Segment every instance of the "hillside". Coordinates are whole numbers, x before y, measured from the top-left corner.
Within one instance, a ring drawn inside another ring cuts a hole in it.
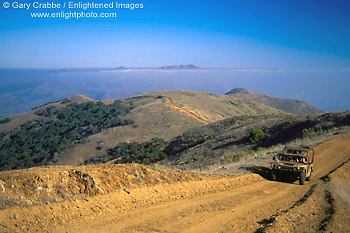
[[[296,115],[319,114],[325,112],[303,101],[298,100],[294,100],[283,98],[278,98],[274,97],[264,94],[260,94],[254,93],[248,89],[240,88],[236,88],[224,94],[226,95],[239,98],[251,100],[283,111],[289,113]]]
[[[206,170],[223,166],[237,162],[247,157],[258,156],[277,149],[282,149],[285,144],[300,146],[301,144],[309,146],[317,142],[317,138],[322,141],[339,135],[339,130],[344,129],[349,134],[350,120],[350,112],[329,113],[318,115],[299,116],[287,115],[240,116],[230,118],[204,126],[196,132],[188,135],[184,134],[177,137],[170,141],[165,149],[171,156],[161,162],[161,164],[185,170]],[[202,135],[207,135],[206,139]]]
[[[121,100],[120,103],[115,100],[96,101],[84,96],[79,95],[35,108],[29,113],[11,117],[9,122],[0,125],[0,132],[4,141],[2,147],[2,169],[24,168],[37,165],[52,164],[77,165],[92,157],[105,155],[109,149],[116,147],[121,142],[143,142],[150,141],[153,137],[168,140],[191,128],[204,125],[233,116],[271,114],[284,115],[281,111],[247,100],[225,96],[221,96],[205,93],[182,91],[167,91],[165,92],[155,92]],[[12,154],[12,158],[8,160],[8,154]],[[48,128],[56,127],[59,131]],[[72,113],[75,118],[70,119]],[[49,135],[44,132],[51,132]]]
[[[197,92],[179,91],[166,91],[149,93],[134,97],[123,99],[122,103],[133,106],[133,109],[125,116],[135,121],[134,125],[119,127],[113,127],[96,134],[89,136],[87,140],[82,144],[78,144],[69,149],[60,156],[59,163],[67,165],[79,164],[92,157],[100,156],[106,154],[108,149],[116,147],[119,143],[126,142],[144,142],[149,141],[153,138],[160,138],[167,141],[189,129],[234,116],[247,115],[258,115],[266,113],[273,114],[285,114],[280,111],[267,106],[262,105],[252,101],[229,97]],[[103,101],[104,103],[109,104],[114,101]]]

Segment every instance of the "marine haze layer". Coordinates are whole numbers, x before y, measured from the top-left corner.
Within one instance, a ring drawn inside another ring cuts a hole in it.
[[[68,97],[77,94],[82,94],[95,99],[115,99],[129,97],[153,91],[176,90],[183,90],[212,93],[222,95],[235,88],[240,87],[249,89],[256,93],[264,93],[276,97],[305,101],[324,111],[342,111],[350,109],[349,71],[341,71],[287,70],[229,69],[204,69],[188,65],[184,67],[170,66],[166,69],[158,68],[130,68],[124,67],[104,69],[62,69],[58,70],[40,69],[0,69],[0,99],[0,118],[26,112],[36,106]]]

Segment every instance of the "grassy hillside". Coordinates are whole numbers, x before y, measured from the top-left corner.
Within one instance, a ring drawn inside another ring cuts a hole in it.
[[[84,144],[78,144],[70,148],[60,155],[58,162],[65,165],[80,164],[93,157],[103,156],[108,154],[110,149],[114,148],[121,143],[131,143],[135,142],[140,143],[145,142],[149,142],[154,138],[158,138],[167,141],[176,136],[193,127],[197,127],[234,116],[247,115],[272,114],[285,114],[280,111],[257,103],[252,101],[233,98],[226,96],[221,96],[205,93],[182,91],[166,91],[149,93],[121,100],[126,105],[132,105],[133,109],[125,116],[134,120],[136,124],[122,127],[114,127],[104,130],[99,133],[89,136]],[[114,100],[102,101],[108,105]]]
[[[153,137],[162,140],[169,140],[174,137],[181,134],[189,128],[202,126],[219,120],[234,116],[245,115],[273,114],[282,115],[281,111],[262,105],[252,101],[204,93],[181,91],[169,91],[165,92],[156,92],[125,99],[118,101],[114,100],[96,101],[84,96],[78,95],[63,100],[37,107],[28,113],[4,119],[0,127],[2,141],[0,145],[0,164],[1,170],[24,168],[46,164],[64,164],[68,165],[79,164],[91,158],[106,155],[121,143],[140,143],[150,141]],[[144,161],[155,161],[149,158]]]
[[[224,96],[216,95],[208,93],[192,92],[188,91],[168,91],[164,92],[160,92],[150,93],[153,95],[159,95],[169,97],[172,101],[173,104],[184,109],[186,109],[192,112],[202,119],[210,123],[227,118],[228,117],[244,115],[251,115],[274,114],[282,114],[283,112],[262,104],[256,102],[241,98],[237,98],[229,96]]]
[[[239,98],[251,100],[269,106],[273,108],[282,110],[282,111],[296,115],[319,114],[325,112],[303,101],[283,98],[278,98],[274,97],[264,94],[257,94],[247,89],[241,88],[236,88],[225,94],[226,95]]]
[[[201,132],[206,132],[205,134],[210,136],[205,139],[199,134],[191,134],[191,137],[186,136],[187,132],[177,137],[170,141],[165,149],[171,156],[161,162],[163,165],[172,166],[182,169],[206,169],[213,165],[223,165],[238,161],[243,157],[255,154],[263,154],[271,148],[282,147],[282,144],[296,143],[302,139],[306,139],[306,142],[313,138],[338,134],[340,129],[344,128],[348,130],[350,126],[350,112],[329,113],[318,115],[297,116],[277,115],[251,116],[242,116],[234,117],[213,123],[201,128]]]

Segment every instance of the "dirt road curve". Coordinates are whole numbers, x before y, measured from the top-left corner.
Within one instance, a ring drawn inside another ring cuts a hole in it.
[[[239,177],[223,177],[219,179],[207,179],[173,183],[137,188],[88,197],[83,199],[22,207],[18,206],[4,209],[0,211],[0,232],[134,232],[289,232],[350,232],[350,208],[346,203],[350,203],[350,134],[326,142],[316,147],[315,168],[312,181],[301,187],[297,182],[292,183],[284,182],[273,182],[257,174],[251,174]]]
[[[55,230],[55,232],[265,232],[305,231],[312,232],[319,231],[350,232],[350,217],[349,207],[329,188],[329,184],[319,179],[346,161],[350,160],[350,136],[344,136],[322,144],[315,148],[316,153],[314,178],[312,182],[307,182],[305,186],[301,186],[296,183],[274,182],[267,180],[258,180],[249,185],[221,192],[201,196],[190,199],[172,201],[164,204],[158,204],[125,212],[126,213],[108,215],[77,225],[64,226]],[[350,173],[347,168],[343,173]],[[332,171],[336,174],[337,170]]]

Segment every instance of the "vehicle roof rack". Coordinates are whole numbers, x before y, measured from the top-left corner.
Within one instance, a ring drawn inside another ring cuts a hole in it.
[[[295,150],[308,152],[312,150],[312,149],[301,147],[287,147],[286,145],[285,149],[288,150]]]

